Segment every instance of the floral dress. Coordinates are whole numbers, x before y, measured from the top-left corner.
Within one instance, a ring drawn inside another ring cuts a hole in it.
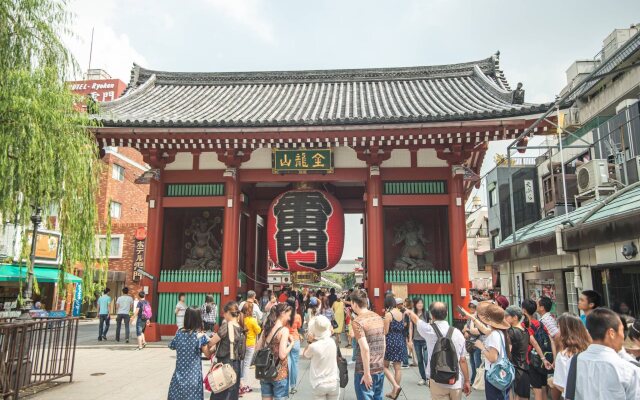
[[[175,371],[171,380],[168,397],[169,400],[179,400],[202,399],[204,395],[203,389],[202,374],[201,349],[208,341],[206,335],[180,329],[169,345],[169,349],[176,350],[177,355]]]
[[[404,335],[404,324],[403,320],[399,321],[392,317],[392,318],[386,338],[386,346],[384,359],[387,361],[396,362],[402,362],[407,351],[407,347]]]

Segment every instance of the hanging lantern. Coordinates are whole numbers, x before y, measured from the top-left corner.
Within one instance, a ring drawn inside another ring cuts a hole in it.
[[[344,241],[344,215],[342,207],[336,198],[326,192],[313,189],[302,189],[288,191],[280,195],[272,202],[269,210],[267,231],[269,255],[271,260],[280,267],[291,272],[304,271],[320,272],[331,268],[337,264],[342,256]]]
[[[517,142],[517,147],[519,147],[517,150],[518,152],[522,154],[526,152],[526,146],[527,146],[529,141],[529,137],[525,136]]]

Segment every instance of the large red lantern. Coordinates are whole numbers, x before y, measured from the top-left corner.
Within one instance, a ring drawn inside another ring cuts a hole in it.
[[[280,195],[272,202],[269,210],[267,231],[270,259],[281,268],[292,272],[301,271],[320,272],[331,268],[337,264],[342,256],[344,241],[344,215],[342,207],[336,198],[326,192],[313,189],[300,189],[288,191]]]

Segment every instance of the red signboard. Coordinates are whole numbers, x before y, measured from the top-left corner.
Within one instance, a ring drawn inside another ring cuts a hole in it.
[[[96,80],[74,81],[68,82],[69,87],[72,92],[83,95],[90,95],[98,102],[112,101],[120,97],[127,85],[122,81],[118,79],[104,79],[102,80]]]

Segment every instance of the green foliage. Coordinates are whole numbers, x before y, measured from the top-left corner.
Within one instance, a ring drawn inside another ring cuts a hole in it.
[[[87,299],[97,287],[104,287],[105,271],[98,283],[94,283],[94,271],[99,265],[95,258],[94,238],[97,227],[96,197],[100,166],[94,136],[90,129],[96,123],[74,106],[84,100],[69,91],[64,82],[69,71],[75,70],[75,64],[60,38],[69,33],[68,26],[70,19],[66,1],[38,0],[0,0],[0,177],[0,213],[4,219],[17,220],[24,226],[30,226],[29,219],[35,205],[42,207],[45,219],[52,205],[57,208],[60,228],[63,238],[64,270],[72,273],[78,262],[84,269],[83,286]]]

